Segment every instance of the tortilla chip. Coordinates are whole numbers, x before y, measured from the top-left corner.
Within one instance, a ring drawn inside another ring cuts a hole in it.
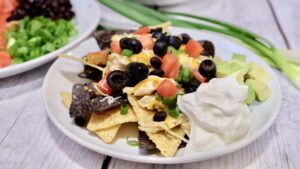
[[[135,114],[131,106],[128,106],[128,113],[124,115],[120,113],[120,108],[116,108],[110,109],[104,112],[100,113],[93,113],[91,117],[87,126],[87,130],[88,129],[91,131],[96,131],[114,126],[125,123],[130,122],[137,122],[137,119]]]
[[[153,117],[155,113],[155,111],[153,111],[145,109],[139,105],[138,100],[137,98],[132,95],[128,95],[128,100],[129,102],[132,106],[138,120],[139,121],[153,121]]]
[[[69,109],[72,101],[72,94],[68,92],[64,92],[64,91],[60,93],[61,98],[63,103],[65,107]]]
[[[112,143],[113,140],[117,134],[118,131],[121,126],[121,124],[119,124],[108,128],[102,129],[95,131],[96,134],[106,143]]]
[[[181,140],[171,135],[165,131],[160,131],[156,133],[148,133],[146,134],[150,137],[148,138],[153,141],[158,149],[159,149],[162,155],[166,157],[173,157],[176,153],[180,144],[181,144]],[[174,128],[170,130],[172,131],[178,135],[184,137],[185,133],[178,127]]]

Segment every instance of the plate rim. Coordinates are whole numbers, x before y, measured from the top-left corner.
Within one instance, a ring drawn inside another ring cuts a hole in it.
[[[187,163],[201,161],[218,157],[231,153],[247,146],[252,143],[263,135],[271,126],[274,122],[279,112],[281,106],[282,100],[282,91],[277,77],[273,70],[270,66],[266,64],[271,71],[271,75],[274,80],[274,84],[278,90],[278,94],[279,102],[276,106],[272,115],[259,131],[256,132],[244,139],[238,142],[236,142],[226,145],[227,151],[221,151],[221,146],[220,148],[216,148],[208,152],[205,155],[201,154],[197,154],[189,156],[171,157],[141,156],[143,155],[129,154],[125,155],[125,153],[120,153],[116,151],[105,148],[100,146],[96,146],[89,142],[82,139],[65,128],[59,122],[52,114],[49,107],[47,103],[46,94],[46,87],[49,79],[47,77],[54,68],[56,64],[59,64],[60,58],[52,64],[47,73],[44,80],[42,88],[43,96],[43,100],[48,116],[57,128],[65,135],[80,145],[94,151],[104,155],[108,155],[116,158],[129,161],[146,163],[165,164],[174,164]],[[233,43],[234,43],[253,53],[253,52],[243,46],[232,40],[226,37],[221,37],[226,38]],[[254,53],[255,56],[265,63],[261,58]],[[209,32],[211,34],[219,36],[221,35]],[[207,32],[199,30],[201,32]]]
[[[82,42],[89,37],[89,36],[95,29],[99,23],[101,18],[101,12],[99,4],[94,0],[87,0],[83,1],[86,2],[91,3],[94,8],[96,9],[94,14],[95,16],[95,20],[88,29],[85,30],[82,34],[78,34],[77,38],[74,39],[63,46],[57,49],[56,50],[28,61],[18,64],[12,66],[8,66],[3,68],[0,68],[0,79],[9,77],[22,73],[26,72],[35,68],[43,65],[55,59],[59,53],[70,50],[81,43]],[[74,1],[82,1],[80,0],[71,0]]]

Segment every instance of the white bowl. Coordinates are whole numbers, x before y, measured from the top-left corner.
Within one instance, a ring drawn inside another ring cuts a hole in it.
[[[267,100],[261,103],[258,103],[250,105],[252,122],[249,131],[245,137],[231,144],[210,150],[206,150],[190,156],[185,156],[182,149],[179,150],[175,157],[166,158],[162,157],[158,154],[146,155],[141,153],[138,148],[127,145],[125,138],[121,138],[112,144],[107,144],[103,142],[96,136],[92,134],[88,131],[75,125],[73,121],[69,116],[68,110],[61,104],[60,91],[66,91],[71,92],[73,84],[78,83],[82,83],[85,81],[78,78],[77,75],[83,68],[82,64],[69,60],[63,59],[59,59],[52,65],[47,74],[44,81],[43,88],[44,102],[50,119],[62,132],[76,142],[94,151],[121,159],[139,162],[169,164],[193,162],[212,158],[233,152],[251,143],[259,137],[271,126],[275,119],[279,110],[281,102],[281,93],[279,84],[276,76],[268,65],[257,56],[240,45],[230,40],[219,35],[187,29],[180,29],[176,28],[172,30],[173,34],[187,33],[192,37],[196,39],[207,39],[212,41],[216,48],[216,54],[225,60],[230,60],[233,53],[239,53],[247,55],[247,61],[253,61],[262,65],[265,69],[272,77],[269,85],[271,89],[272,93],[271,97]],[[82,56],[87,52],[97,50],[97,46],[93,40],[86,41],[71,51],[69,53],[78,56]]]
[[[65,51],[69,50],[76,45],[86,38],[94,31],[98,24],[101,16],[99,6],[97,2],[93,0],[71,0],[72,6],[73,4],[73,9],[76,15],[74,20],[73,21],[78,31],[78,34],[74,37],[70,39],[69,43],[58,49],[52,52],[29,61],[19,64],[15,65],[11,65],[7,67],[3,68],[0,68],[0,78],[8,77],[14,75],[33,69],[46,63],[56,58],[58,54],[62,53]]]

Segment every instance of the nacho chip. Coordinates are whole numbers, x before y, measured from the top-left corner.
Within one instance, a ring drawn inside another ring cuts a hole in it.
[[[153,141],[156,146],[156,148],[160,150],[161,154],[166,157],[173,157],[176,153],[180,144],[181,144],[181,139],[178,138],[171,135],[165,131],[160,131],[156,133],[148,133],[146,134],[150,137],[148,138]],[[178,127],[174,128],[170,130],[172,131],[178,135],[184,137],[185,133]]]
[[[103,140],[101,141],[104,141],[106,143],[112,143],[112,142],[117,134],[118,131],[121,126],[121,124],[120,124],[107,128],[101,129],[94,132]]]
[[[69,109],[72,101],[72,94],[68,92],[64,92],[64,91],[60,93],[61,98],[63,103],[65,107]]]
[[[114,126],[125,123],[130,122],[137,122],[137,118],[131,106],[128,106],[128,113],[124,115],[120,113],[120,108],[117,108],[111,109],[101,113],[93,113],[91,117],[87,126],[87,130],[88,129],[91,131],[96,131]]]
[[[155,111],[148,110],[141,107],[138,102],[138,99],[132,95],[128,95],[128,100],[129,102],[132,106],[138,120],[139,121],[153,121],[153,117],[155,113]]]

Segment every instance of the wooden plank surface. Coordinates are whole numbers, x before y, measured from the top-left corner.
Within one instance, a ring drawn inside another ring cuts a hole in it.
[[[0,168],[3,169],[59,168],[86,169],[101,168],[105,156],[86,149],[72,141],[61,133],[51,122],[46,116],[46,112],[42,100],[42,91],[41,86],[46,72],[50,65],[48,64],[32,71],[20,75],[5,79],[0,79]],[[280,80],[281,86],[283,93],[283,99],[279,115],[274,124],[266,133],[252,144],[234,153],[210,160],[188,164],[174,165],[162,165],[146,164],[130,162],[113,158],[109,163],[108,168],[115,169],[130,169],[134,168],[147,169],[160,169],[164,168],[169,169],[195,169],[200,168],[221,169],[238,169],[242,168],[253,169],[264,168],[281,169],[296,169],[300,167],[300,133],[300,106],[299,102],[300,98],[300,92],[293,87],[280,73],[277,73]],[[167,10],[182,11],[207,16],[209,16],[231,22],[246,28],[268,38],[277,45],[284,48],[288,45],[284,39],[285,35],[288,42],[293,49],[300,49],[299,44],[300,39],[299,18],[299,0],[289,0],[285,1],[277,0],[203,0],[192,0],[179,6],[170,6],[162,9]],[[103,12],[107,16],[116,22],[121,23],[129,23],[125,19],[117,15],[106,9],[102,8]]]

